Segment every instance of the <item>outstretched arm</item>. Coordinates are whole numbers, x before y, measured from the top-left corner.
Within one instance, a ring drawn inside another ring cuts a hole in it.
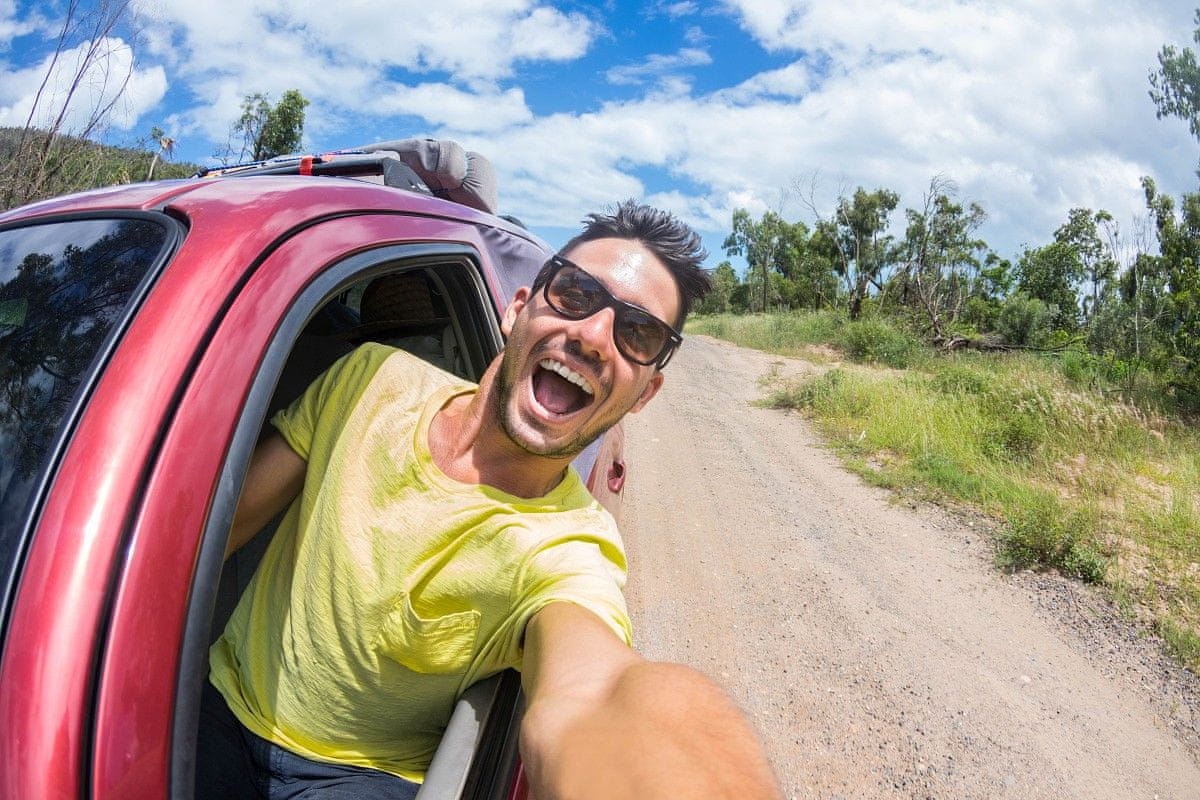
[[[584,608],[565,602],[554,602],[538,613],[527,627],[522,677],[528,705],[521,731],[521,752],[536,800],[630,797],[645,798],[725,798],[774,800],[781,796],[760,743],[745,718],[723,691],[701,674],[682,665],[647,661],[626,646],[601,620]]]
[[[280,511],[297,496],[303,487],[306,463],[278,433],[273,433],[258,445],[254,451],[235,514],[225,552],[226,559],[247,542]]]

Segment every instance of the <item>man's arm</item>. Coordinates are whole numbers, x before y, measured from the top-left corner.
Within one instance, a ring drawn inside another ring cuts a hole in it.
[[[554,602],[538,613],[527,626],[522,676],[528,706],[521,730],[521,751],[535,800],[605,798],[700,798],[775,799],[781,797],[765,755],[752,728],[724,692],[703,675],[682,665],[647,661],[630,649],[594,614],[569,602]]]
[[[226,559],[251,539],[254,535],[300,493],[304,482],[306,463],[278,433],[273,433],[255,448],[235,514],[225,552]]]

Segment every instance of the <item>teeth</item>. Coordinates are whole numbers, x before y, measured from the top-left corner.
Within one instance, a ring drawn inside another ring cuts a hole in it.
[[[582,375],[572,370],[562,363],[549,359],[545,359],[538,363],[544,369],[554,372],[570,382],[581,388],[587,395],[593,395],[593,390]]]

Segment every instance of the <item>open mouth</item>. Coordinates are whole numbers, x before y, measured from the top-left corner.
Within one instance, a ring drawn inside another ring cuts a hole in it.
[[[593,390],[584,377],[560,362],[550,359],[542,359],[534,371],[532,382],[534,397],[542,407],[553,414],[561,416],[572,414],[585,408],[593,400]]]

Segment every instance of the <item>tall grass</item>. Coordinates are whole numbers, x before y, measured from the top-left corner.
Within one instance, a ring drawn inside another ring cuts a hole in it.
[[[1130,600],[1130,608],[1149,619],[1167,643],[1191,669],[1200,669],[1200,435],[1185,423],[1114,400],[1090,377],[1082,384],[1058,360],[1032,355],[961,354],[935,357],[919,349],[901,359],[910,365],[905,371],[844,363],[801,381],[774,381],[765,402],[772,405],[805,409],[843,453],[849,465],[871,482],[975,508],[999,520],[998,559],[1008,567],[1047,566],[1082,580],[1109,584]],[[737,325],[741,341],[771,342],[772,330],[827,331],[825,340],[789,346],[803,356],[805,348],[823,344],[846,348],[846,327],[823,315],[819,321],[776,322],[770,317],[744,318]],[[761,349],[788,352],[777,343]],[[734,323],[716,319],[729,330]]]
[[[794,314],[740,315],[727,314],[698,317],[688,322],[687,331],[724,339],[746,347],[787,355],[820,356],[820,347],[833,345],[841,349],[848,358],[860,363],[876,363],[896,368],[905,368],[921,361],[928,355],[917,338],[913,334],[886,320],[874,318],[849,321],[841,314],[831,311],[820,311]]]

